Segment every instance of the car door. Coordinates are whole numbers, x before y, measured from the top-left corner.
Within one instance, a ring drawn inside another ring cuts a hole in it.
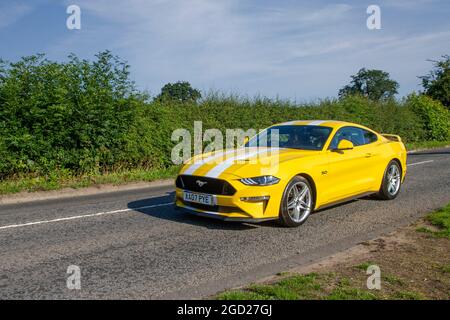
[[[328,166],[326,172],[326,191],[328,202],[334,202],[357,195],[366,191],[369,183],[366,172],[369,157],[367,148],[365,146],[364,134],[361,128],[348,126],[339,129],[333,138],[327,151]],[[336,150],[338,143],[343,139],[353,142],[354,148],[350,150]]]

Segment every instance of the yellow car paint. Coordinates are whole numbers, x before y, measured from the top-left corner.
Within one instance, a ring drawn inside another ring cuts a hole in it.
[[[176,187],[176,206],[187,209],[194,213],[227,219],[255,220],[274,219],[279,217],[281,202],[286,186],[293,177],[300,175],[308,179],[313,188],[314,198],[314,210],[360,195],[379,192],[388,162],[395,159],[400,163],[402,182],[406,174],[406,163],[407,155],[405,147],[398,136],[392,135],[382,135],[366,127],[353,123],[329,120],[323,121],[316,120],[312,121],[291,121],[283,125],[313,125],[329,127],[332,131],[322,149],[318,151],[279,148],[278,154],[265,154],[266,150],[247,148],[247,155],[239,157],[235,150],[227,150],[220,152],[199,155],[193,158],[181,168],[179,175],[183,177],[190,176],[201,179],[208,176],[228,183],[235,189],[235,193],[231,195],[214,195],[215,206],[200,206],[183,200],[184,189],[180,186]],[[347,126],[361,128],[376,135],[376,141],[368,144],[356,146],[352,149],[336,151],[328,149],[332,140],[338,130]],[[267,186],[251,186],[243,184],[239,179],[260,176],[262,171],[267,175],[272,175],[280,179],[278,183]],[[255,197],[265,197],[269,200],[251,201]],[[270,166],[272,157],[277,157],[276,165]]]

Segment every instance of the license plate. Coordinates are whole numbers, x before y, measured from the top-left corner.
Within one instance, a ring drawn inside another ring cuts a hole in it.
[[[184,201],[192,202],[202,204],[208,205],[212,206],[215,205],[215,199],[213,195],[208,194],[196,193],[185,191],[183,193],[183,197]]]

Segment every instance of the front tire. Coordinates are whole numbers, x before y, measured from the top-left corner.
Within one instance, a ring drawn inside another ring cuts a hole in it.
[[[295,176],[287,185],[284,191],[280,206],[279,223],[284,226],[289,227],[295,227],[299,226],[305,222],[314,207],[313,190],[308,180],[301,176]]]
[[[389,200],[395,199],[398,195],[400,191],[401,185],[402,171],[400,166],[398,162],[392,159],[389,163],[385,171],[382,183],[378,196],[380,199]]]

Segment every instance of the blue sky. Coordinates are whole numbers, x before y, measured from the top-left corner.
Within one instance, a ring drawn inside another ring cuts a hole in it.
[[[297,1],[265,0],[84,0],[75,1],[37,0],[30,1],[0,0],[0,57],[9,60],[36,53],[46,53],[49,59],[63,60],[72,52],[83,58],[92,59],[96,52],[108,49],[130,63],[133,78],[140,88],[156,95],[164,83],[186,80],[204,91],[217,90],[252,96],[260,94],[265,96],[287,98],[302,102],[336,95],[339,89],[349,82],[351,74],[356,73],[361,67],[383,69],[400,83],[400,97],[421,87],[417,76],[426,74],[432,67],[428,59],[436,59],[445,54],[450,54],[450,1],[446,0]],[[81,30],[67,30],[66,25],[66,7],[76,3],[81,9]],[[366,28],[367,8],[371,3],[381,7],[382,30],[370,30]]]

